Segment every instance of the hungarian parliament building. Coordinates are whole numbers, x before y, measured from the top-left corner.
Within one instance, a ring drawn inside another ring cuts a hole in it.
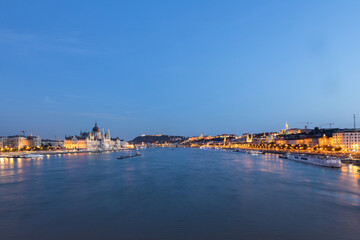
[[[65,136],[64,144],[64,148],[69,149],[75,149],[98,150],[114,150],[124,148],[126,148],[128,144],[126,141],[121,140],[118,138],[111,138],[109,129],[106,134],[103,128],[102,133],[96,122],[91,132],[80,132],[80,136]]]

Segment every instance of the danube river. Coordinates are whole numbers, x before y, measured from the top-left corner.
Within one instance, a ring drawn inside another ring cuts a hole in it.
[[[125,152],[114,153],[78,154],[45,157],[41,160],[11,159],[0,159],[0,240],[21,239],[51,240],[64,239],[70,240],[87,239],[157,239],[205,240],[218,239],[360,239],[360,177],[357,167],[346,165],[339,169],[329,169],[281,159],[272,154],[253,156],[247,154],[225,151],[190,149],[165,149],[157,148],[144,150],[142,156],[118,161],[117,156],[129,154]]]

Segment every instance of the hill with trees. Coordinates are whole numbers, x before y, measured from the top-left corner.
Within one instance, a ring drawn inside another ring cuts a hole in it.
[[[188,139],[187,137],[179,136],[161,135],[143,135],[139,136],[130,141],[131,144],[143,144],[141,143],[148,144],[154,144],[173,143],[180,143]]]

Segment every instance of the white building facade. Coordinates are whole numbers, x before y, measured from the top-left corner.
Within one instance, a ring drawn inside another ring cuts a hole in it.
[[[347,151],[359,151],[360,149],[360,132],[352,130],[353,131],[347,130],[343,130],[345,131],[338,132],[333,134],[333,146],[340,147],[344,150]]]
[[[98,150],[115,150],[127,147],[127,142],[123,141],[118,138],[111,138],[110,131],[109,129],[106,134],[104,130],[101,132],[99,128],[95,122],[95,125],[91,132],[80,132],[80,136],[65,137],[64,144],[64,148],[69,149],[75,149]]]
[[[33,135],[28,136],[16,135],[14,136],[0,137],[0,148],[10,148],[18,150],[28,147],[32,148],[35,147],[40,147],[41,145],[41,138],[38,136],[31,136]]]

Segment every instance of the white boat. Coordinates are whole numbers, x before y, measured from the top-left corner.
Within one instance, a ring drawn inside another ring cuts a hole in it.
[[[289,159],[290,160],[297,161],[310,164],[327,167],[335,168],[339,168],[342,166],[341,161],[339,158],[335,157],[318,155],[312,155],[292,154],[288,153],[283,155],[282,154],[281,158]]]
[[[45,155],[36,154],[27,154],[22,157],[27,158],[34,159],[43,158],[44,156]]]
[[[249,150],[245,152],[248,153],[252,155],[257,155],[262,154],[262,152],[257,150]]]

